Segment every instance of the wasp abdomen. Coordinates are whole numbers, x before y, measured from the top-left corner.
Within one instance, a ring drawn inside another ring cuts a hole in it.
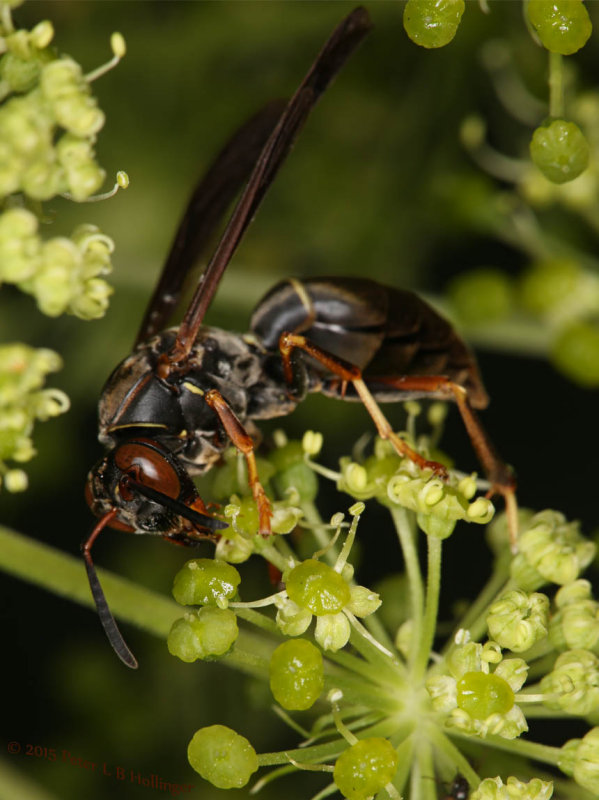
[[[277,284],[259,303],[252,316],[251,329],[267,349],[276,349],[282,332],[300,333],[324,351],[360,368],[377,399],[391,402],[416,396],[415,392],[407,392],[391,386],[382,379],[402,376],[444,376],[465,388],[472,405],[481,409],[489,402],[473,355],[449,323],[428,304],[412,292],[392,288],[367,279],[334,277],[302,280],[290,279]],[[326,385],[318,388],[327,393],[337,394],[335,388],[328,392]],[[322,375],[322,365],[314,364],[313,368]],[[435,394],[427,391],[422,396],[431,397]],[[351,390],[343,396],[353,399]]]

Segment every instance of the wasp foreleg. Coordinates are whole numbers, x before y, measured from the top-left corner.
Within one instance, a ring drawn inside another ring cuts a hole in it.
[[[217,390],[213,389],[206,393],[205,398],[208,405],[214,410],[233,444],[245,457],[248,471],[248,482],[257,505],[259,520],[259,528],[262,536],[267,537],[271,535],[270,519],[272,514],[270,503],[267,497],[258,475],[254,450],[254,442],[230,407],[225,398]]]

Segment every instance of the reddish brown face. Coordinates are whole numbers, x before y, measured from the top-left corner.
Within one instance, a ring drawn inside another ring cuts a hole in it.
[[[103,517],[115,509],[119,512],[109,523],[110,527],[129,532],[148,533],[171,536],[199,529],[215,530],[226,525],[207,516],[205,506],[188,474],[172,453],[154,441],[142,437],[121,443],[105,456],[88,475],[85,494],[88,505],[96,516]]]

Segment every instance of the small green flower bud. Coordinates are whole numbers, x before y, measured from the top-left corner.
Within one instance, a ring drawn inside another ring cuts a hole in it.
[[[0,281],[16,283],[29,279],[39,268],[41,244],[37,235],[38,221],[34,214],[24,209],[15,208],[6,211],[0,215]]]
[[[351,586],[351,599],[347,607],[349,611],[358,617],[362,618],[368,616],[376,611],[380,606],[382,602],[378,594],[363,586]]]
[[[123,36],[120,32],[115,32],[111,35],[110,42],[111,48],[114,55],[119,58],[123,58],[126,53],[126,44],[125,40]]]
[[[189,613],[175,621],[169,633],[167,643],[169,652],[183,661],[190,663],[198,659],[210,659],[224,654],[229,650],[237,638],[238,634],[238,627],[235,613],[229,609],[224,609],[212,606],[204,606],[195,614]]]
[[[41,49],[46,48],[52,40],[54,36],[54,29],[52,23],[48,19],[40,22],[31,30],[30,37],[30,41],[36,48]]]
[[[477,671],[481,669],[482,663],[482,645],[476,642],[468,641],[452,649],[447,658],[446,663],[451,675],[456,679],[468,672]]]
[[[522,652],[530,648],[535,643],[547,635],[549,607],[549,599],[544,594],[534,593],[529,595],[522,591],[511,591],[490,606],[487,624],[490,635],[497,641],[502,648],[509,649],[515,652]]]
[[[457,688],[455,679],[448,676],[436,676],[427,680],[426,685],[426,689],[430,696],[433,708],[436,712],[443,713],[448,713],[457,707]]]
[[[302,635],[308,628],[312,619],[312,614],[309,610],[300,608],[292,601],[288,599],[282,599],[276,598],[275,603],[278,609],[276,619],[277,626],[284,635],[293,637]]]
[[[505,680],[508,684],[514,693],[519,691],[527,680],[529,668],[527,662],[520,658],[508,658],[501,661],[497,666],[493,674]]]
[[[350,588],[346,581],[333,569],[327,565],[314,559],[308,559],[292,569],[287,577],[286,588],[289,596],[299,607],[306,608],[317,616],[339,613],[350,601],[351,597]]]
[[[302,517],[303,513],[301,509],[293,506],[286,506],[279,503],[274,503],[272,508],[271,527],[274,534],[287,534],[294,530]]]
[[[599,708],[599,658],[587,650],[578,649],[567,651],[559,655],[555,662],[553,670],[541,679],[541,690],[546,696],[543,702],[550,708],[584,716],[591,713]]]
[[[452,41],[455,35],[465,8],[465,0],[408,0],[404,8],[403,21],[404,29],[411,40],[416,44],[429,49],[442,47]]]
[[[562,55],[570,55],[578,51],[586,42],[591,35],[592,27],[588,12],[581,0],[529,0],[525,10],[529,20],[539,37],[544,47],[551,52],[558,53]]]
[[[564,374],[573,381],[584,387],[595,388],[599,385],[599,324],[593,320],[576,320],[564,327],[560,332],[552,344],[551,359],[555,366]]]
[[[18,493],[26,490],[28,486],[28,478],[26,473],[20,469],[10,469],[5,473],[3,480],[6,490],[11,493]]]
[[[558,766],[560,770],[570,777],[573,776],[577,750],[581,740],[579,739],[571,739],[562,745],[558,759]]]
[[[599,728],[594,727],[580,740],[573,740],[576,744],[574,751],[574,764],[572,773],[575,780],[579,785],[585,788],[595,796],[599,795]],[[565,748],[572,745],[572,742],[568,742],[562,750],[563,754]],[[564,769],[560,760],[559,768]]]
[[[500,777],[490,778],[485,778],[470,795],[470,800],[550,800],[553,793],[553,783],[549,781],[544,781],[538,778],[533,778],[528,782],[524,782],[510,775],[505,784]]]
[[[476,492],[477,488],[476,479],[475,475],[469,475],[460,480],[458,487],[458,491],[463,494],[465,498],[469,500],[473,498]]]
[[[237,535],[232,530],[229,534],[230,529],[226,530],[227,535],[222,535],[219,539],[215,551],[215,558],[224,561],[234,564],[238,564],[246,562],[255,551],[255,545],[253,541]]]
[[[312,643],[304,639],[295,639],[284,642],[276,648],[271,657],[270,664],[270,688],[277,702],[284,708],[288,710],[304,710],[310,708],[319,697],[324,687],[324,667],[321,653]]]
[[[480,325],[505,319],[511,314],[514,304],[514,293],[510,277],[499,269],[491,268],[479,268],[460,275],[452,281],[448,289],[450,298],[457,314],[463,322],[473,325]]]
[[[69,58],[59,58],[43,66],[40,78],[40,87],[45,98],[50,104],[52,111],[57,123],[72,133],[82,137],[90,137],[97,133],[103,126],[105,119],[103,112],[98,108],[95,98],[91,94],[90,89],[82,74],[81,68],[76,62]]]
[[[235,597],[241,578],[236,568],[226,562],[205,558],[189,560],[174,578],[173,595],[176,601],[183,605],[215,605],[225,609],[229,601]]]
[[[351,632],[351,627],[347,617],[342,613],[317,616],[314,634],[315,639],[322,649],[327,651],[336,652],[344,647],[349,640]]]
[[[193,769],[215,786],[222,789],[241,788],[247,784],[251,776],[258,768],[258,758],[254,749],[248,740],[231,729],[221,725],[214,725],[197,730],[188,746],[188,760]]]
[[[339,491],[343,491],[349,494],[357,500],[365,500],[374,496],[376,489],[375,485],[369,480],[368,472],[364,466],[346,459],[340,459],[341,474],[341,478],[338,482],[337,487]]]
[[[118,187],[124,189],[128,188],[130,181],[128,174],[125,171],[119,170],[116,175],[116,180]]]
[[[545,125],[540,126],[534,131],[530,145],[530,153],[533,161],[547,179],[556,184],[562,184],[573,180],[583,173],[588,166],[590,149],[587,140],[580,129],[575,123],[561,119],[556,119]]]
[[[588,581],[580,579],[563,587],[556,593],[555,600],[558,611],[551,620],[549,631],[550,642],[559,650],[574,649],[597,650],[599,642],[599,603],[592,598],[591,585]]]
[[[313,458],[319,454],[323,445],[323,437],[322,433],[309,430],[305,432],[302,441],[302,447],[304,452],[309,456]]]
[[[596,548],[593,543],[584,539],[579,531],[579,526],[577,522],[568,523],[563,515],[558,512],[548,510],[536,514],[530,521],[528,529],[521,534],[518,541],[519,552],[511,563],[511,576],[521,589],[528,590],[535,589],[547,582],[563,585],[576,580],[581,571],[585,569],[593,559]]]
[[[396,751],[388,740],[380,737],[372,737],[359,740],[340,755],[335,764],[333,776],[335,784],[343,796],[351,800],[366,800],[379,792],[393,780],[398,767],[398,756]]]

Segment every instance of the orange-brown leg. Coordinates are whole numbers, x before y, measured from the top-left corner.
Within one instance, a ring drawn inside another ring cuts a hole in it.
[[[489,496],[500,494],[504,499],[512,549],[516,550],[518,530],[518,507],[515,493],[516,487],[515,477],[510,467],[501,459],[468,399],[467,392],[463,387],[444,376],[401,376],[394,378],[385,378],[376,380],[401,390],[443,393],[449,397],[453,396],[462,417],[463,422],[478,458],[483,467],[488,478],[492,485]]]
[[[380,438],[389,440],[399,455],[408,457],[423,469],[429,468],[442,477],[447,477],[447,468],[438,462],[425,459],[394,432],[390,424],[364,382],[359,368],[333,356],[310,342],[303,336],[290,333],[283,333],[280,338],[279,345],[282,357],[285,377],[289,384],[293,382],[293,369],[291,358],[294,349],[302,350],[317,360],[344,382],[352,382],[359,396],[373,420]]]
[[[251,437],[243,427],[225,399],[217,390],[213,389],[206,393],[205,400],[218,416],[228,436],[234,445],[245,456],[248,472],[248,482],[257,505],[259,520],[259,528],[262,536],[267,537],[271,535],[270,519],[272,514],[270,504],[258,475],[254,450],[254,443]]]
[[[489,437],[469,402],[465,389],[444,376],[400,376],[387,378],[377,378],[377,382],[381,382],[407,392],[412,391],[443,393],[455,400],[476,453],[492,485],[490,495],[500,494],[504,497],[512,550],[516,549],[518,525],[515,491],[516,485],[513,473],[498,455]],[[285,378],[290,384],[293,379],[293,368],[291,358],[294,349],[302,350],[317,360],[343,381],[351,381],[374,422],[380,437],[390,441],[399,454],[407,456],[422,468],[431,468],[443,477],[447,477],[447,470],[436,462],[428,461],[413,450],[395,433],[362,378],[360,369],[335,357],[311,343],[303,336],[284,332],[280,338],[279,345],[283,361]]]

